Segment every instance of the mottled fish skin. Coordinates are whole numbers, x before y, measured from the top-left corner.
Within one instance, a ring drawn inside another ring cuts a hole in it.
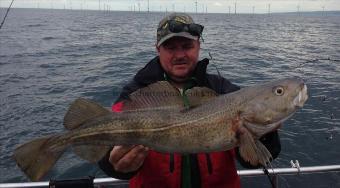
[[[278,86],[284,87],[291,90],[291,95],[289,95],[281,101],[274,100],[278,105],[285,106],[283,111],[279,111],[282,115],[274,121],[269,121],[273,118],[268,118],[267,124],[277,122],[295,112],[296,108],[291,104],[298,95],[305,85],[302,80],[294,79],[286,79],[259,86],[246,88],[228,95],[223,95],[194,109],[183,112],[174,109],[153,111],[155,110],[143,110],[110,115],[104,120],[108,123],[97,123],[99,126],[92,126],[88,129],[82,130],[75,130],[70,133],[71,140],[76,143],[84,142],[84,139],[90,142],[97,140],[98,145],[103,141],[95,138],[103,138],[106,134],[108,144],[143,144],[157,151],[166,152],[193,153],[227,150],[237,146],[238,142],[237,137],[239,126],[242,125],[241,121],[246,121],[241,118],[248,118],[243,111],[249,103],[258,103],[259,97],[263,102],[270,101],[273,87]],[[269,107],[268,104],[264,112],[260,114],[271,116],[275,115],[274,112],[268,111]],[[247,108],[254,110],[262,110],[253,106]],[[271,94],[267,96],[263,95],[267,92]],[[275,104],[270,104],[275,107]]]
[[[151,92],[164,90],[175,93],[165,99],[156,95],[144,97],[134,94],[130,95],[132,101],[126,101],[127,112],[111,113],[93,102],[83,99],[76,100],[71,106],[65,117],[65,127],[70,130],[63,134],[56,135],[27,143],[18,147],[14,153],[14,158],[25,173],[33,180],[38,180],[43,177],[68,146],[72,146],[75,152],[81,157],[92,162],[96,162],[103,157],[108,149],[113,145],[129,145],[142,144],[158,152],[195,153],[229,150],[234,147],[240,147],[241,156],[253,164],[266,164],[271,158],[270,154],[264,146],[256,140],[262,135],[274,130],[288,117],[292,115],[298,107],[302,107],[307,99],[307,90],[303,81],[298,78],[289,78],[245,88],[229,94],[217,96],[213,91],[205,90],[209,94],[203,97],[193,95],[195,103],[203,102],[190,109],[184,108],[178,91],[166,82],[157,83],[140,91],[153,93]],[[48,164],[48,168],[43,166],[36,161],[41,161]],[[198,87],[197,93],[202,93]],[[24,158],[28,155],[29,159]]]

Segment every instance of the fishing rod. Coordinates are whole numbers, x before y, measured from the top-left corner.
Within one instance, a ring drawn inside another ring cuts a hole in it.
[[[340,62],[340,59],[336,59],[328,57],[326,58],[318,58],[314,59],[306,60],[303,62],[298,64],[297,67],[297,68],[301,68],[306,64],[312,63],[316,63],[322,61],[336,62]]]
[[[12,0],[9,7],[7,9],[4,17],[3,20],[0,25],[0,30],[4,24],[10,9],[11,9],[12,5],[14,1],[15,0]]]

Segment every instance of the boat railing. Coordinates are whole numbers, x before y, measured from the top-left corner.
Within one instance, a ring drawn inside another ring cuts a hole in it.
[[[336,172],[340,172],[340,165],[313,166],[305,167],[300,167],[298,161],[294,162],[291,161],[292,166],[289,168],[273,168],[265,170],[263,169],[241,170],[237,171],[238,175],[242,177],[247,177],[256,176],[269,175],[273,181],[273,186],[278,188],[278,176],[283,175],[287,175],[310,174],[319,173]],[[0,188],[28,188],[47,187],[51,187],[58,188],[58,186],[51,186],[51,181],[46,181],[42,182],[37,182],[15,183],[0,183]],[[93,178],[93,185],[89,187],[103,187],[107,185],[114,186],[123,185],[127,185],[129,181],[110,178]]]

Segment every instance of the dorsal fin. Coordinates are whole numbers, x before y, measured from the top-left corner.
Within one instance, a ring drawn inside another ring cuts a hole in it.
[[[215,91],[206,87],[194,87],[194,88],[187,90],[186,93],[187,96],[190,104],[190,107],[195,107],[207,102],[211,100],[212,99],[216,98],[218,95]]]
[[[123,110],[123,111],[130,110],[144,109],[153,108],[153,109],[157,108],[161,109],[162,108],[175,108],[182,109],[183,107],[183,102],[182,97],[179,91],[167,81],[160,81],[149,85],[134,92],[129,95],[129,100],[124,101]]]
[[[69,130],[71,130],[79,127],[87,121],[97,117],[107,115],[112,113],[107,109],[92,101],[86,99],[80,98],[78,98],[71,104],[64,118],[64,127]]]

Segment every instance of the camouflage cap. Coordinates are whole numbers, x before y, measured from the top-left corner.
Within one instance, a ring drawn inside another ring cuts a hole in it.
[[[176,36],[188,38],[194,40],[198,40],[199,36],[195,36],[186,31],[175,33],[171,32],[169,29],[169,21],[174,21],[185,24],[194,24],[193,18],[188,15],[189,14],[181,13],[173,13],[171,14],[166,16],[159,22],[157,30],[157,46],[159,46],[164,42],[169,39]]]

